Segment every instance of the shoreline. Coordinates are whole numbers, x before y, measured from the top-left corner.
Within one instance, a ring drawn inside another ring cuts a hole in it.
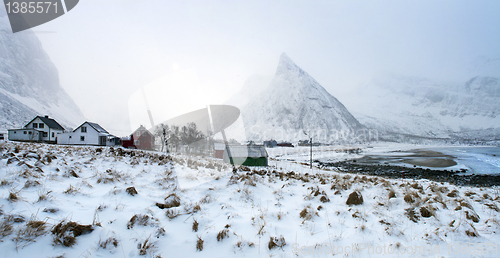
[[[317,160],[314,162],[318,163],[320,168],[336,168],[341,172],[351,173],[365,175],[381,176],[393,179],[426,179],[438,182],[446,182],[460,186],[482,186],[487,187],[500,185],[500,174],[495,175],[481,174],[477,174],[463,175],[468,170],[462,169],[457,171],[451,170],[432,169],[417,167],[407,167],[395,165],[383,164],[359,164],[354,160],[334,162],[322,162]]]

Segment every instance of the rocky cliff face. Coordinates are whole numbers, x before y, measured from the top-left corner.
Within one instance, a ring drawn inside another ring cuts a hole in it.
[[[84,121],[84,117],[77,106],[60,85],[58,71],[44,50],[36,35],[30,30],[13,34],[4,8],[0,8],[0,130],[4,130],[22,126],[37,115],[48,115],[54,118],[65,127],[72,127]]]

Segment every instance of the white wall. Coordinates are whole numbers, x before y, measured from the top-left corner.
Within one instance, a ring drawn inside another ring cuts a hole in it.
[[[86,123],[81,126],[77,128],[75,132],[66,133],[62,133],[58,134],[57,140],[57,144],[82,145],[99,145],[100,141],[99,140],[100,136],[105,136],[105,134],[99,133],[92,127]],[[112,142],[109,142],[109,139],[106,139],[106,146],[112,146],[116,145]],[[86,127],[87,129],[86,133],[81,132],[81,127]],[[81,136],[85,136],[85,140],[81,142]]]
[[[38,141],[41,139],[40,135],[41,133],[33,129],[17,129],[13,130],[9,130],[8,137],[9,140],[16,141]]]
[[[42,123],[44,124],[44,128],[34,128],[36,130],[47,133],[47,137],[43,137],[43,133],[41,137],[41,139],[44,141],[56,141],[57,135],[58,133],[62,133],[64,131],[51,128],[46,124],[38,117],[25,126],[25,128],[29,129],[33,128],[33,125],[35,122],[38,126],[41,122]],[[54,133],[54,137],[52,137],[52,133]]]

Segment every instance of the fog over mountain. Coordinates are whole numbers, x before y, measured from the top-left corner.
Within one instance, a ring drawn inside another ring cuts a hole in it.
[[[352,93],[351,97],[347,97],[346,105],[349,109],[360,122],[368,127],[376,129],[388,139],[404,141],[409,137],[442,138],[460,141],[477,140],[488,141],[497,139],[500,126],[500,76],[494,76],[491,67],[499,64],[490,60],[488,65],[478,65],[470,79],[460,82],[438,81],[420,77],[404,76],[391,73],[379,73],[370,81]]]
[[[66,127],[74,127],[85,120],[79,109],[60,84],[58,71],[44,50],[36,35],[30,30],[13,34],[5,10],[0,7],[0,130],[4,131],[9,129],[23,126],[37,115],[48,115],[54,118],[62,125]]]
[[[291,141],[296,141],[309,138],[304,134],[311,134],[317,137],[323,137],[322,141],[331,141],[325,137],[339,133],[344,134],[355,132],[363,127],[335,97],[331,95],[313,78],[292,61],[284,52],[280,58],[276,72],[270,83],[266,86],[267,81],[265,77],[254,76],[249,79],[241,92],[227,102],[240,108],[246,134],[248,140],[266,140],[273,139]]]

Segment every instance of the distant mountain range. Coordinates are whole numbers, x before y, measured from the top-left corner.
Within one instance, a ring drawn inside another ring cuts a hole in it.
[[[433,139],[446,139],[457,142],[500,140],[499,134],[500,130],[500,78],[491,76],[476,76],[462,83],[438,82],[429,79],[389,74],[379,74],[370,82],[356,92],[354,97],[347,105],[360,122],[368,127],[377,129],[385,139],[400,141],[414,140],[418,138]]]
[[[0,8],[0,130],[5,131],[11,128],[17,128],[23,126],[37,115],[48,115],[56,120],[65,127],[73,127],[86,121],[78,107],[60,85],[58,71],[42,47],[41,43],[33,32],[29,30],[13,34],[4,8]]]
[[[441,82],[418,77],[404,76],[389,73],[379,74],[347,98],[345,103],[349,110],[336,98],[328,93],[321,85],[292,61],[286,54],[282,54],[274,77],[270,77],[254,75],[247,80],[242,90],[225,103],[240,107],[243,123],[238,130],[245,133],[247,140],[259,141],[273,139],[280,141],[296,141],[308,138],[307,133],[312,132],[313,138],[321,142],[332,142],[373,140],[372,135],[377,135],[379,140],[403,142],[426,142],[430,141],[475,143],[500,141],[500,77],[493,67],[499,67],[500,59],[483,59],[475,63],[472,70],[476,75],[461,83]],[[365,135],[368,130],[371,136]]]

